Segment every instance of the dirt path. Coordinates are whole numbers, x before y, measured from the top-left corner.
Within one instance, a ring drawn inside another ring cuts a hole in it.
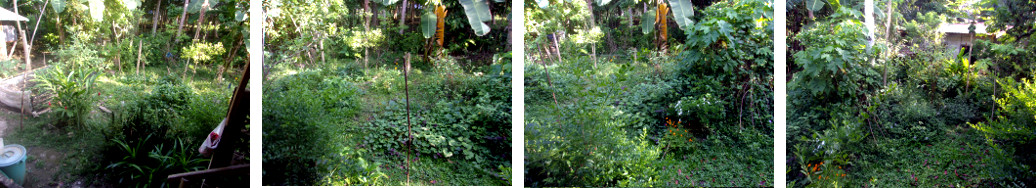
[[[59,151],[53,148],[42,146],[29,145],[21,144],[26,146],[29,155],[26,160],[26,169],[27,173],[25,178],[24,187],[87,187],[80,178],[72,178],[70,174],[61,170],[65,158],[68,153]],[[22,117],[17,113],[6,110],[0,110],[0,138],[5,137],[17,131],[18,128],[21,123],[18,119]],[[5,140],[5,144],[20,144]]]

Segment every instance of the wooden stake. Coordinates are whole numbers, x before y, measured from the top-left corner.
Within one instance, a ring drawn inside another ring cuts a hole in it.
[[[136,74],[139,74],[140,72],[141,65],[142,53],[142,39],[139,39],[138,52],[137,63],[136,70]]]
[[[410,186],[410,170],[411,168],[410,163],[411,157],[410,153],[412,152],[412,142],[413,142],[412,138],[410,114],[409,96],[408,87],[408,76],[410,67],[410,63],[409,58],[410,58],[410,54],[408,51],[405,56],[405,63],[406,67],[404,69],[404,79],[406,103],[407,115],[407,122],[408,132],[407,145],[409,148],[407,151],[407,160],[406,158],[407,164],[406,172],[407,178],[407,185]]]

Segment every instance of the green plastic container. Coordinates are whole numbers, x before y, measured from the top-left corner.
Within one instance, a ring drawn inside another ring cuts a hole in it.
[[[24,146],[14,144],[10,145],[7,145],[0,149],[0,170],[19,185],[23,185],[26,173],[26,167],[25,161],[27,157],[27,151]]]

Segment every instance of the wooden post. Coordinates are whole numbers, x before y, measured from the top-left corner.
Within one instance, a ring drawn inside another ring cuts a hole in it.
[[[409,60],[410,54],[408,51],[405,56],[404,80],[406,105],[407,113],[407,129],[408,127],[407,141],[406,143],[409,148],[407,151],[407,166],[406,170],[407,182],[408,187],[410,184],[410,174],[411,164],[410,166],[411,157],[410,153],[412,152],[412,138],[410,114],[409,96],[408,87],[408,77],[410,66],[410,62]]]
[[[30,46],[27,42],[26,36],[24,30],[19,29],[20,31],[21,36],[21,40],[23,44],[24,58],[26,62],[26,69],[27,71],[32,70],[31,61],[30,50]]]
[[[139,39],[138,49],[138,53],[136,70],[136,74],[138,74],[140,73],[142,54],[142,39]]]
[[[7,42],[7,37],[6,32],[3,32],[3,28],[1,24],[0,26],[0,35],[3,35],[3,40],[4,41],[0,42],[0,60],[5,60],[9,59],[9,57],[7,53],[4,53],[8,51]]]

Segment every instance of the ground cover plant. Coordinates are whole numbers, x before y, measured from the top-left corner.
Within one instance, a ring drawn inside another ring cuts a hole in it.
[[[773,116],[773,101],[772,1],[712,1],[703,3],[686,1],[552,1],[526,1],[527,52],[525,70],[526,105],[525,148],[525,186],[630,186],[639,187],[722,186],[772,186]]]
[[[509,45],[509,2],[480,0],[444,1],[405,1],[331,1],[312,3],[305,1],[266,1],[264,7],[269,19],[265,23],[263,106],[263,185],[379,185],[384,186],[511,185],[511,73]]]
[[[147,187],[169,187],[180,183],[167,183],[167,175],[207,169],[210,159],[197,151],[205,137],[226,117],[233,91],[241,81],[247,53],[243,48],[247,33],[247,2],[215,1],[155,1],[121,0],[93,1],[32,0],[0,2],[4,7],[26,17],[29,21],[17,24],[20,38],[9,49],[0,69],[0,76],[5,84],[5,95],[23,90],[31,92],[21,109],[5,105],[0,123],[0,135],[7,144],[22,144],[28,148],[27,167],[29,171],[23,187],[110,187],[114,186]],[[233,148],[238,156],[248,156],[247,139],[240,139],[245,146]],[[226,181],[247,181],[247,174],[227,175]],[[239,158],[236,162],[248,164],[248,158]],[[190,186],[200,185],[200,181],[184,184]],[[189,48],[203,43],[206,48]],[[216,179],[206,184],[219,185]],[[194,57],[205,57],[208,62]]]
[[[1024,1],[875,1],[871,5],[861,1],[802,0],[788,2],[789,50],[788,117],[787,179],[789,187],[1030,187],[1034,185],[1033,125],[1036,121],[1033,111],[1032,56],[1032,23],[1016,21],[1022,19],[1032,20],[1032,16],[1017,11],[1032,10],[1034,4]],[[963,31],[951,32],[953,24],[960,25]],[[873,14],[867,15],[866,7],[873,7]]]

